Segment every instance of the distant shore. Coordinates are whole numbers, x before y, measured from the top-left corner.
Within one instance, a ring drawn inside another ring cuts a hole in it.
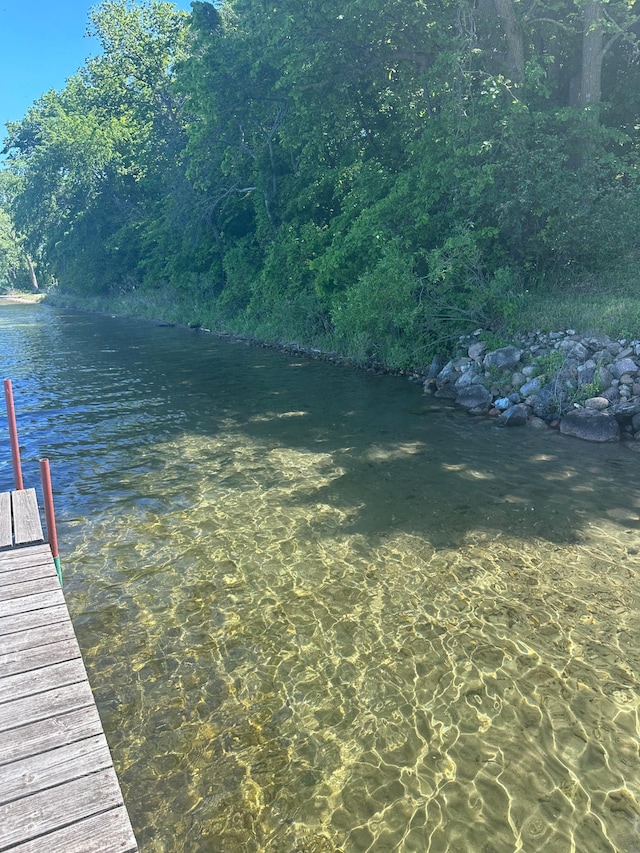
[[[45,295],[44,293],[23,294],[11,293],[6,294],[0,294],[0,300],[5,304],[33,304],[42,301]]]

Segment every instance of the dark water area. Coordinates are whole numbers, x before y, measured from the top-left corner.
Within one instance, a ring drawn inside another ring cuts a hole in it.
[[[400,377],[374,375],[184,329],[34,306],[4,305],[0,307],[0,369],[13,380],[26,485],[37,485],[39,457],[51,459],[65,592],[142,853],[264,851],[291,853],[418,851],[579,851],[640,851],[639,684],[640,442],[598,446],[529,429],[506,429],[421,396],[419,388]],[[8,438],[0,462],[0,490],[13,485]]]

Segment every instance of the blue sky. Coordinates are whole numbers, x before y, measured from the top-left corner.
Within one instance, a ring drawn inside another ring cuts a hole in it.
[[[33,102],[50,89],[61,89],[65,83],[84,63],[85,59],[100,52],[97,40],[85,36],[90,8],[98,4],[89,0],[0,0],[0,140],[5,138],[5,122],[21,119]],[[174,4],[187,11],[190,11],[190,0],[180,0]]]

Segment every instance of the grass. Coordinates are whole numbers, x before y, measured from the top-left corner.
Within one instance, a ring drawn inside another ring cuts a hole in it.
[[[514,326],[520,331],[540,330],[545,331],[555,331],[572,328],[581,333],[603,333],[615,338],[640,338],[640,260],[635,253],[617,268],[597,274],[581,274],[567,273],[563,278],[555,277],[551,280],[542,279],[530,290],[523,294],[516,307]]]
[[[231,317],[228,307],[223,307],[196,289],[189,291],[173,291],[167,288],[157,290],[143,289],[105,296],[84,296],[54,291],[49,298],[53,304],[177,324],[196,326],[282,345],[295,345],[335,353],[365,365],[371,358],[360,353],[356,331],[349,339],[337,340],[330,330],[312,322],[310,316],[301,317],[297,306],[289,303],[275,306],[268,312],[256,317],[243,311]],[[540,277],[516,297],[509,307],[509,322],[497,330],[495,346],[503,346],[517,335],[539,330],[545,332],[573,329],[582,334],[607,334],[612,338],[640,339],[640,277],[638,259],[635,255],[614,269],[598,274],[579,274],[569,271],[553,278]],[[429,344],[401,338],[378,341],[378,360],[393,368],[410,359],[412,368],[424,368],[430,361]],[[449,344],[454,348],[459,334],[472,332],[474,328],[454,328]],[[394,346],[400,351],[398,364],[394,363]]]

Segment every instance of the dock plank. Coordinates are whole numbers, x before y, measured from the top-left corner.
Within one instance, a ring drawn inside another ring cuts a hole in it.
[[[8,730],[34,722],[59,716],[64,713],[94,704],[94,699],[88,682],[78,682],[72,685],[66,685],[57,689],[33,696],[27,696],[13,701],[0,704],[0,733]]]
[[[28,612],[45,608],[49,608],[55,605],[65,604],[65,600],[62,592],[58,584],[58,589],[40,594],[36,594],[2,600],[0,598],[0,619],[6,616],[11,616],[17,614],[25,614]]]
[[[44,562],[23,568],[0,572],[0,587],[19,584],[25,582],[45,578],[51,575],[50,565]]]
[[[65,710],[60,714],[3,732],[0,741],[0,766],[55,749],[64,745],[102,733],[102,725],[96,706],[92,704],[72,710]]]
[[[50,591],[59,588],[59,581],[55,575],[22,582],[7,586],[0,586],[0,603],[8,600]]]
[[[44,538],[37,501],[35,489],[25,489],[11,492],[11,497],[13,521],[14,542],[16,545],[27,544],[42,541]]]
[[[47,835],[42,839],[24,843],[11,848],[16,853],[78,853],[136,853],[138,848],[129,824],[128,816],[124,807],[118,807],[86,819]]]
[[[40,670],[51,665],[65,662],[81,658],[81,654],[75,637],[73,638],[25,649],[4,653],[4,644],[0,647],[3,652],[0,656],[0,672],[2,676],[0,680],[0,687],[4,693],[5,678],[14,675]]]
[[[87,680],[86,672],[82,659],[77,659],[54,664],[26,672],[7,676],[0,679],[0,708],[4,704],[31,695],[45,693],[61,687]]]
[[[16,800],[111,767],[112,766],[110,752],[104,735],[100,734],[87,739],[62,746],[43,754],[28,757],[0,768],[0,806]]]
[[[16,633],[28,632],[41,627],[53,626],[58,623],[68,621],[69,617],[66,605],[62,604],[26,611],[22,611],[13,614],[0,617],[0,638]],[[4,644],[5,639],[1,639],[0,643]]]
[[[33,565],[48,565],[52,559],[51,549],[47,543],[39,545],[34,545],[2,552],[0,562],[0,572],[9,571],[20,568],[24,568]]]
[[[61,824],[71,824],[109,809],[123,805],[122,795],[114,770],[110,768],[86,777],[67,782],[54,788],[45,790],[7,804],[0,807],[0,852],[9,849],[19,843],[28,841],[60,828]],[[45,842],[40,850],[49,850]]]
[[[66,640],[73,640],[77,644],[73,627],[70,622],[61,620],[52,624],[47,624],[42,626],[25,628],[21,626],[14,632],[3,634],[1,628],[1,623],[6,620],[0,620],[0,656],[12,654],[21,651],[35,650],[39,647]],[[0,670],[4,675],[4,671]]]
[[[10,493],[4,492],[0,494],[0,548],[4,548],[11,547],[13,543],[12,528],[11,506]]]

